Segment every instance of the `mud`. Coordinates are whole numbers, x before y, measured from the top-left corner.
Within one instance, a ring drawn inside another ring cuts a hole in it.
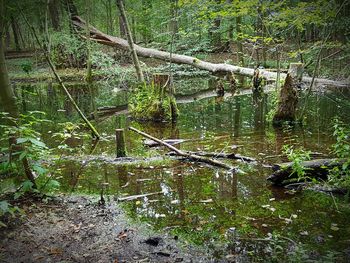
[[[98,199],[80,196],[61,197],[47,203],[30,201],[21,207],[27,215],[14,223],[10,223],[8,229],[0,229],[0,262],[66,262],[111,262],[115,263],[128,262],[209,262],[213,261],[201,250],[187,245],[176,237],[163,233],[155,233],[146,225],[129,221],[119,206],[114,202],[108,202],[104,205],[99,204]]]

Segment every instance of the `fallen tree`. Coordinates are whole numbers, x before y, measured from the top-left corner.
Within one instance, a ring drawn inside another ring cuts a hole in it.
[[[173,63],[190,65],[199,69],[205,70],[213,73],[227,75],[232,73],[251,77],[254,76],[254,68],[248,68],[222,63],[217,64],[203,61],[191,56],[176,54],[149,48],[145,48],[135,44],[134,47],[137,55],[147,58],[153,58],[171,62]],[[92,26],[89,26],[90,32],[90,39],[98,43],[119,48],[125,50],[129,50],[128,40],[106,34]],[[350,86],[349,82],[336,81],[327,79],[318,78],[313,82],[317,85],[328,85],[342,87],[346,87]],[[87,27],[86,22],[78,16],[73,16],[72,19],[74,26],[78,29],[84,31]],[[260,70],[260,76],[268,80],[277,80],[277,73],[266,70]],[[312,79],[311,77],[302,77],[302,82],[311,83]],[[286,73],[280,73],[280,78],[283,79],[286,77]],[[85,38],[84,34],[80,35]]]
[[[328,175],[329,171],[335,167],[341,167],[346,161],[346,159],[339,159],[336,158],[332,159],[318,159],[307,161],[302,162],[301,165],[305,170],[305,178],[313,178],[326,180]],[[277,164],[272,167],[275,172],[266,179],[277,185],[282,186],[294,183],[298,180],[296,173],[293,173],[293,162],[288,162],[286,163]]]

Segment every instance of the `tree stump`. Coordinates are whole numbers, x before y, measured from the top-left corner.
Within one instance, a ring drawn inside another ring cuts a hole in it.
[[[117,129],[115,130],[116,140],[116,153],[117,157],[126,157],[125,139],[124,134],[124,129]]]
[[[284,85],[281,89],[279,99],[277,110],[273,118],[273,124],[276,126],[282,125],[281,124],[286,121],[289,122],[294,122],[296,117],[296,111],[298,100],[297,87],[299,82],[297,78],[301,78],[302,74],[302,63],[291,63],[289,70],[286,77]]]

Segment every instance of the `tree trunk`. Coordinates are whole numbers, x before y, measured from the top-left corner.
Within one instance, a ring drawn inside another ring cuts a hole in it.
[[[219,31],[221,23],[221,18],[217,13],[212,25],[209,29],[209,34],[211,42],[211,44],[214,48],[216,50],[220,50],[221,48],[221,36]],[[215,11],[219,11],[220,7],[221,0],[215,0]]]
[[[125,28],[127,35],[128,43],[130,51],[131,51],[134,64],[138,79],[139,82],[144,82],[144,77],[142,71],[137,54],[136,49],[135,51],[134,43],[132,38],[132,34],[129,26],[124,8],[123,0],[117,0],[117,6],[120,12],[122,19],[124,26],[125,24]]]
[[[4,1],[0,0],[0,99],[3,105],[4,111],[9,113],[9,116],[15,119],[19,118],[19,114],[14,93],[10,85],[5,59],[4,52],[4,21]],[[28,161],[26,157],[22,158],[22,163],[24,170],[25,174],[29,180],[33,183],[33,187],[36,187],[35,179],[33,174],[30,168]],[[10,147],[16,144],[16,139],[13,135],[9,139]],[[16,125],[16,123],[11,121],[9,125]],[[18,146],[16,150],[21,150]]]
[[[60,31],[60,1],[58,0],[49,0],[48,7],[50,15],[52,26],[55,31]]]
[[[226,75],[228,73],[233,73],[245,76],[250,76],[251,78],[254,74],[254,68],[247,68],[223,63],[217,64],[200,60],[194,57],[183,55],[175,54],[150,48],[145,48],[134,44],[133,46],[137,55],[148,58],[153,58],[180,64],[187,64],[200,69],[209,71],[213,73]],[[90,26],[90,33],[91,39],[101,44],[119,48],[125,50],[129,50],[129,45],[127,40],[105,34],[94,27]],[[316,79],[315,82],[321,84],[342,87],[349,87],[350,85],[349,81],[336,81],[325,79]],[[268,80],[276,80],[277,74],[276,72],[272,72],[265,70],[260,70],[260,76]],[[76,27],[82,30],[86,29],[86,22],[77,16],[73,18],[73,22]],[[310,77],[303,77],[301,81],[310,83],[312,78]],[[280,74],[281,78],[285,78],[287,74]]]
[[[177,15],[178,17],[178,0],[170,0],[170,19],[171,19],[169,23],[169,29],[170,33],[174,36],[174,39],[177,39],[178,29],[178,20]]]
[[[298,73],[300,70],[294,68],[295,65],[291,64],[290,69],[287,74],[284,85],[281,90],[280,93],[277,111],[273,118],[273,125],[280,125],[286,121],[294,122],[296,117],[296,108],[298,100],[297,92],[298,78]],[[298,65],[303,66],[299,62]]]
[[[119,29],[120,35],[122,38],[126,38],[127,33],[126,35],[125,25],[123,21],[121,14],[118,18],[119,20]]]
[[[236,18],[236,24],[237,42],[237,54],[238,60],[240,64],[240,66],[244,67],[244,52],[242,43],[242,39],[241,34],[242,34],[241,30],[242,18],[243,17],[239,16],[237,17]]]
[[[16,51],[20,51],[21,50],[19,42],[19,34],[18,25],[13,16],[11,16],[11,25],[13,33],[14,38],[15,46]]]

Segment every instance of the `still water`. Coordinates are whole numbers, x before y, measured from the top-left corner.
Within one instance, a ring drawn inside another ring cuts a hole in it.
[[[287,161],[282,149],[285,144],[300,146],[320,157],[331,157],[331,145],[335,141],[332,135],[332,120],[336,115],[348,124],[350,114],[349,93],[324,91],[313,95],[308,102],[306,120],[304,126],[287,127],[276,129],[266,120],[271,107],[272,95],[266,94],[256,98],[251,95],[231,96],[223,98],[211,97],[177,105],[181,114],[176,124],[137,123],[129,119],[126,113],[100,118],[95,125],[104,138],[92,149],[90,138],[71,138],[65,142],[72,148],[70,155],[75,157],[65,158],[59,152],[55,177],[61,182],[61,190],[68,193],[105,194],[119,198],[127,196],[154,193],[159,193],[130,201],[123,202],[123,206],[131,218],[139,219],[146,222],[156,229],[168,229],[171,233],[192,243],[206,245],[218,254],[225,253],[266,254],[266,241],[258,242],[266,238],[278,238],[292,245],[301,242],[307,251],[323,255],[330,251],[339,252],[345,260],[350,246],[350,208],[346,198],[308,190],[302,191],[294,191],[272,186],[265,179],[271,172],[269,165]],[[122,164],[111,161],[101,161],[96,157],[112,160],[115,152],[114,139],[114,128],[125,128],[133,126],[161,139],[187,139],[184,143],[176,146],[182,150],[236,153],[257,159],[258,163],[248,164],[233,160],[222,160],[229,164],[238,167],[243,171],[238,174],[229,173],[217,168],[198,163],[185,162],[165,156],[166,149],[149,149],[143,145],[141,137],[130,131],[126,131],[126,143],[129,156],[153,157],[152,162],[133,162]],[[77,117],[57,87],[45,86],[32,88],[21,103],[28,110],[40,109],[48,112],[47,119],[56,120],[41,127],[46,143],[51,146],[56,146],[58,142],[51,137],[60,127],[57,123],[77,120]],[[95,85],[99,88],[95,98],[96,106],[117,105],[125,105],[127,101],[127,94],[112,87]],[[91,110],[91,99],[86,87],[79,85],[71,85],[71,92],[87,115]],[[195,87],[206,89],[208,84],[206,79],[180,79],[175,83],[180,94]]]

